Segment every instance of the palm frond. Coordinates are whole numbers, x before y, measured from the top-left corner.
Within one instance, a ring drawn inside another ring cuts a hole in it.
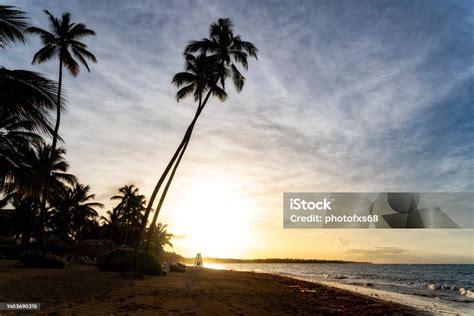
[[[24,29],[28,26],[28,19],[25,13],[13,6],[4,5],[0,5],[0,48],[5,48],[11,45],[16,42],[25,43],[25,38],[23,34]]]

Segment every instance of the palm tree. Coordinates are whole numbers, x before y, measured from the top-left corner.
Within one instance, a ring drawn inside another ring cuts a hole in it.
[[[117,243],[122,243],[121,240],[121,235],[122,235],[120,230],[122,221],[121,214],[122,216],[120,209],[116,207],[114,207],[111,212],[110,210],[106,212],[107,216],[108,217],[102,216],[100,217],[100,221],[102,221],[103,225],[107,232],[109,236],[109,238],[113,240]]]
[[[151,252],[156,254],[157,257],[160,258],[162,257],[164,247],[167,245],[171,247],[173,247],[171,240],[174,236],[173,234],[169,233],[168,233],[166,224],[158,223],[155,229],[154,227],[153,234],[149,236],[151,236],[150,247]]]
[[[5,112],[9,112],[20,117],[25,120],[33,122],[36,130],[40,130],[45,132],[52,131],[49,118],[47,111],[56,106],[56,95],[57,87],[56,83],[44,77],[37,73],[23,70],[9,70],[0,66],[0,106],[0,115],[6,115]],[[26,14],[22,11],[14,7],[10,6],[0,5],[0,48],[5,49],[13,44],[17,42],[25,43],[25,38],[23,32],[28,25]]]
[[[31,27],[27,28],[28,32],[39,35],[42,43],[44,46],[34,55],[32,63],[39,64],[49,60],[54,57],[58,57],[59,63],[59,75],[56,105],[56,122],[53,135],[51,155],[55,152],[60,123],[61,107],[62,70],[64,65],[72,76],[77,76],[80,68],[79,62],[90,72],[86,59],[96,63],[96,58],[88,49],[87,45],[78,40],[86,36],[94,36],[96,32],[87,28],[85,24],[79,23],[72,23],[70,20],[70,13],[63,13],[61,20],[55,17],[48,11],[44,11],[48,17],[50,24],[50,31],[45,30],[37,27]],[[79,63],[73,58],[76,57]]]
[[[257,58],[257,49],[252,43],[241,40],[240,36],[234,36],[232,19],[220,19],[210,27],[209,38],[205,38],[199,41],[191,41],[185,49],[186,71],[176,74],[171,82],[179,88],[176,97],[178,101],[187,96],[192,95],[198,104],[197,112],[178,148],[155,187],[147,207],[141,229],[140,241],[145,230],[148,217],[157,194],[173,165],[175,165],[157,206],[151,226],[150,234],[152,234],[162,205],[169,187],[183,155],[186,149],[195,124],[211,94],[217,97],[222,101],[226,99],[225,86],[225,80],[230,76],[237,91],[241,91],[245,82],[245,78],[235,65],[240,63],[245,69],[249,68],[247,58],[251,56]],[[198,57],[192,54],[199,51]],[[135,249],[138,251],[139,243]]]
[[[130,233],[132,239],[131,244],[133,245],[136,238],[137,230],[140,226],[143,219],[143,215],[142,213],[145,209],[146,200],[144,195],[139,194],[139,189],[132,184],[130,185],[125,185],[119,189],[119,195],[112,196],[110,200],[118,200],[119,204],[115,208],[120,214],[120,220],[123,227],[125,227],[125,244],[129,243],[128,242],[128,237]]]
[[[0,115],[7,115],[9,113],[22,119],[32,122],[34,130],[38,132],[44,132],[52,134],[51,119],[48,111],[56,107],[56,92],[58,87],[56,83],[35,72],[20,70],[9,70],[0,66],[0,105]]]
[[[91,201],[95,199],[95,194],[89,194],[90,188],[91,187],[77,183],[76,182],[73,187],[69,188],[62,193],[64,194],[59,193],[52,203],[53,209],[51,219],[51,224],[56,232],[64,238],[71,238],[77,241],[81,239],[82,232],[89,222],[94,221],[98,214],[95,208],[103,208],[103,204]]]
[[[25,120],[21,117],[5,111],[0,113],[0,189],[12,192],[14,188],[5,188],[6,183],[14,184],[15,174],[18,174],[25,165],[24,154],[29,148],[31,142],[40,141],[41,137],[33,132],[32,132],[34,124],[30,121]]]
[[[40,207],[38,199],[26,194],[14,193],[12,200],[12,204],[15,210],[14,223],[12,228],[15,233],[21,234],[21,245],[25,246],[29,243],[33,229],[35,225],[35,220],[38,215]]]
[[[240,36],[234,36],[233,27],[233,21],[229,18],[221,18],[215,23],[211,24],[209,32],[209,37],[198,41],[191,41],[186,47],[185,52],[190,53],[199,52],[218,57],[219,69],[219,79],[223,89],[225,89],[225,79],[229,76],[231,76],[237,91],[241,91],[245,82],[245,78],[237,68],[236,63],[241,64],[247,71],[248,67],[248,57],[251,56],[257,59],[258,49],[250,42],[242,41]]]
[[[25,38],[23,34],[23,31],[28,25],[26,13],[12,6],[0,5],[0,48],[5,48],[18,41],[24,43],[25,43]]]
[[[39,231],[39,238],[40,244],[44,250],[45,244],[45,232],[46,214],[48,210],[47,203],[53,201],[56,193],[61,191],[66,190],[68,185],[72,185],[77,182],[76,177],[66,172],[69,166],[64,158],[65,150],[61,148],[57,148],[53,153],[51,146],[45,144],[41,141],[33,143],[32,147],[25,154],[25,165],[17,174],[14,179],[14,189],[20,194],[26,194],[39,202],[40,206]]]

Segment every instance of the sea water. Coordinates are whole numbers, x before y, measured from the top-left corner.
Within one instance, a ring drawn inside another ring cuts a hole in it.
[[[236,264],[205,264],[206,267],[240,271],[250,271],[274,274],[312,281],[328,281],[410,295],[430,298],[438,302],[446,302],[463,310],[474,310],[474,265],[430,264],[356,264],[346,263],[342,264],[308,263],[300,264],[238,263]]]

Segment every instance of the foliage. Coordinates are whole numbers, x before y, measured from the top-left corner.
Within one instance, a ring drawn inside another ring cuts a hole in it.
[[[65,267],[66,263],[64,260],[57,256],[42,253],[42,252],[28,250],[23,252],[22,251],[20,258],[26,267],[43,268],[48,268],[61,269]]]
[[[118,201],[118,205],[115,206],[112,211],[107,211],[108,217],[101,217],[101,218],[110,234],[110,238],[119,243],[123,243],[131,246],[135,244],[138,236],[139,229],[143,219],[143,212],[145,209],[146,199],[144,195],[139,194],[139,189],[132,184],[119,188],[119,194],[111,197],[111,200]]]
[[[86,256],[91,258],[95,258],[100,256],[111,251],[116,250],[117,246],[113,241],[109,240],[101,240],[89,239],[81,241],[75,246],[74,251],[75,256],[78,257]]]
[[[167,230],[167,226],[166,224],[158,223],[156,227],[153,231],[152,234],[152,239],[149,244],[149,249],[152,253],[161,258],[163,254],[164,250],[163,250],[166,245],[173,247],[171,240],[174,236],[170,233]]]
[[[135,254],[133,249],[119,249],[107,253],[99,257],[96,264],[99,269],[105,271],[125,272],[134,270],[133,269]],[[158,260],[154,256],[149,253],[145,252],[138,252],[138,268],[139,272],[149,275],[161,275],[161,266]]]
[[[70,252],[71,248],[71,246],[63,240],[58,237],[59,236],[54,236],[54,235],[46,239],[46,249],[47,251],[57,255],[64,255]]]
[[[44,11],[48,18],[50,25],[49,31],[36,27],[30,27],[25,30],[40,37],[41,41],[44,46],[34,55],[33,63],[41,63],[49,60],[54,57],[58,56],[61,62],[74,77],[79,73],[79,64],[72,56],[76,57],[85,67],[90,72],[86,59],[88,59],[95,63],[97,58],[89,51],[87,45],[78,40],[86,36],[94,36],[96,32],[87,28],[85,24],[79,23],[73,23],[70,19],[71,15],[67,12],[62,15],[61,19],[55,18],[49,11],[45,10]]]
[[[23,34],[23,30],[28,26],[28,18],[24,12],[12,6],[0,5],[0,48],[4,48],[18,41],[23,43],[25,42],[25,38]]]

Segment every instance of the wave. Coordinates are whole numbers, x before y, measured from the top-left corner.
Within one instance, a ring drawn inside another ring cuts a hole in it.
[[[474,298],[474,291],[471,290],[463,287],[450,286],[442,285],[438,285],[434,283],[423,283],[422,285],[426,287],[431,290],[440,290],[453,291],[457,292],[461,295],[465,296],[469,298]]]

